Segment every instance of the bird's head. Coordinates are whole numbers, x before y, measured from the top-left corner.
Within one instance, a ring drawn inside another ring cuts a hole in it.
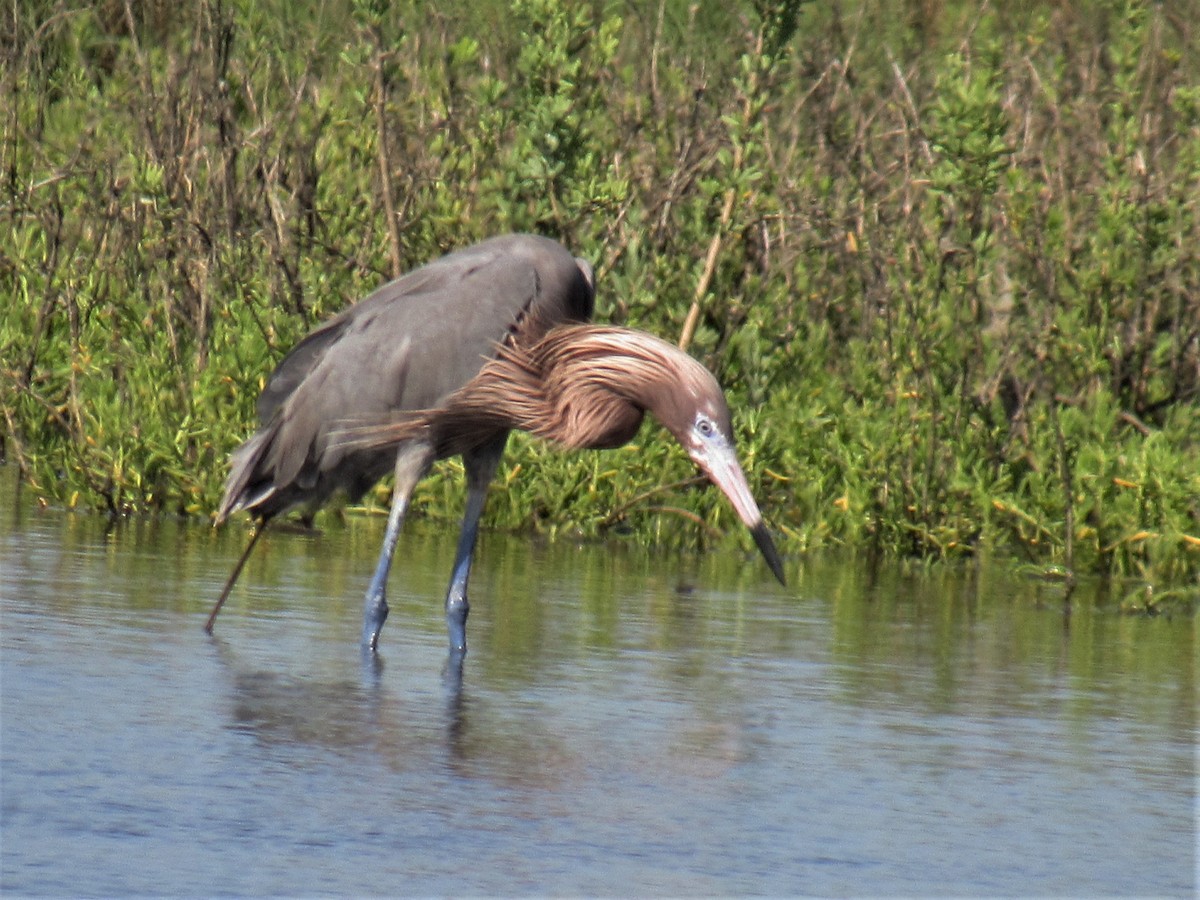
[[[647,410],[675,437],[710,480],[722,490],[751,534],[776,578],[785,584],[780,558],[736,456],[730,412],[725,396],[715,378],[703,365],[677,347],[645,332],[612,326],[572,325],[553,330],[532,354],[527,369],[552,374],[561,407],[572,412],[565,429],[543,432],[573,446],[615,447],[630,440]],[[601,409],[604,428],[584,428],[595,425]],[[615,404],[600,402],[605,396],[616,400]],[[572,403],[561,402],[564,397],[574,398]],[[530,430],[539,433],[536,422]]]
[[[724,394],[716,380],[706,368],[687,354],[670,345],[664,345],[670,349],[665,356],[669,375],[657,383],[645,396],[646,407],[679,442],[708,478],[726,495],[737,514],[749,530],[772,572],[781,584],[785,584],[781,560],[737,457],[733,436],[731,414]]]

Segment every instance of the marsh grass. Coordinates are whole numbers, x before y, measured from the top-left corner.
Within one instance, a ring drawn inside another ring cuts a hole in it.
[[[3,453],[49,501],[110,510],[212,514],[230,451],[253,430],[253,403],[270,368],[310,326],[399,272],[490,233],[528,229],[560,238],[598,265],[600,317],[680,339],[727,384],[752,484],[790,552],[841,544],[924,559],[955,559],[998,548],[1053,571],[1133,577],[1129,608],[1146,608],[1145,596],[1194,596],[1200,567],[1200,200],[1200,85],[1195,6],[1099,2],[1001,15],[988,3],[574,5],[553,0],[482,3],[432,15],[419,4],[342,0],[320,3],[12,3],[4,8],[0,260]],[[731,515],[662,434],[648,427],[628,450],[568,457],[517,436],[487,514],[489,526],[694,545],[718,539]],[[449,521],[461,508],[457,466],[448,462],[419,490],[417,512]]]

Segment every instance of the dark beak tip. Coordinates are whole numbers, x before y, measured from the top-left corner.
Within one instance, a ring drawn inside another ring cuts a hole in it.
[[[777,563],[771,565],[772,572],[782,587],[786,588],[788,585],[781,564]]]
[[[751,533],[759,549],[772,572],[782,586],[787,586],[781,558],[765,523],[761,519],[757,524],[750,528]]]

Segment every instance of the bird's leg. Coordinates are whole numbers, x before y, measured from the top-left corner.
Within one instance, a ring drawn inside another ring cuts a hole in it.
[[[389,571],[406,510],[415,486],[428,471],[435,456],[432,448],[422,443],[407,443],[398,450],[395,467],[395,481],[391,508],[378,563],[365,597],[363,629],[363,647],[372,652],[376,650],[380,632],[389,612],[385,594]]]
[[[468,493],[465,513],[458,542],[451,580],[445,603],[445,607],[451,654],[459,659],[466,651],[465,627],[469,609],[467,589],[471,565],[488,486],[494,477],[507,440],[507,432],[486,445],[464,454]]]

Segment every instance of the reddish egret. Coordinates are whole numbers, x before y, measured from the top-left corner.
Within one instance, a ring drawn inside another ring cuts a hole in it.
[[[633,438],[648,410],[682,445],[708,477],[725,493],[781,584],[785,582],[780,559],[735,454],[729,408],[718,383],[702,365],[677,348],[642,331],[587,324],[594,307],[592,266],[548,238],[510,234],[455,252],[391,282],[311,332],[277,366],[257,403],[261,429],[235,452],[216,522],[243,508],[258,518],[258,525],[207,621],[208,632],[256,541],[271,518],[295,506],[315,510],[339,489],[357,499],[391,469],[396,479],[381,555],[365,597],[363,644],[374,651],[388,611],[384,590],[406,508],[415,486],[438,459],[461,454],[466,471],[467,502],[445,606],[452,652],[465,653],[468,578],[485,497],[511,429],[520,429],[572,449],[620,447]]]

